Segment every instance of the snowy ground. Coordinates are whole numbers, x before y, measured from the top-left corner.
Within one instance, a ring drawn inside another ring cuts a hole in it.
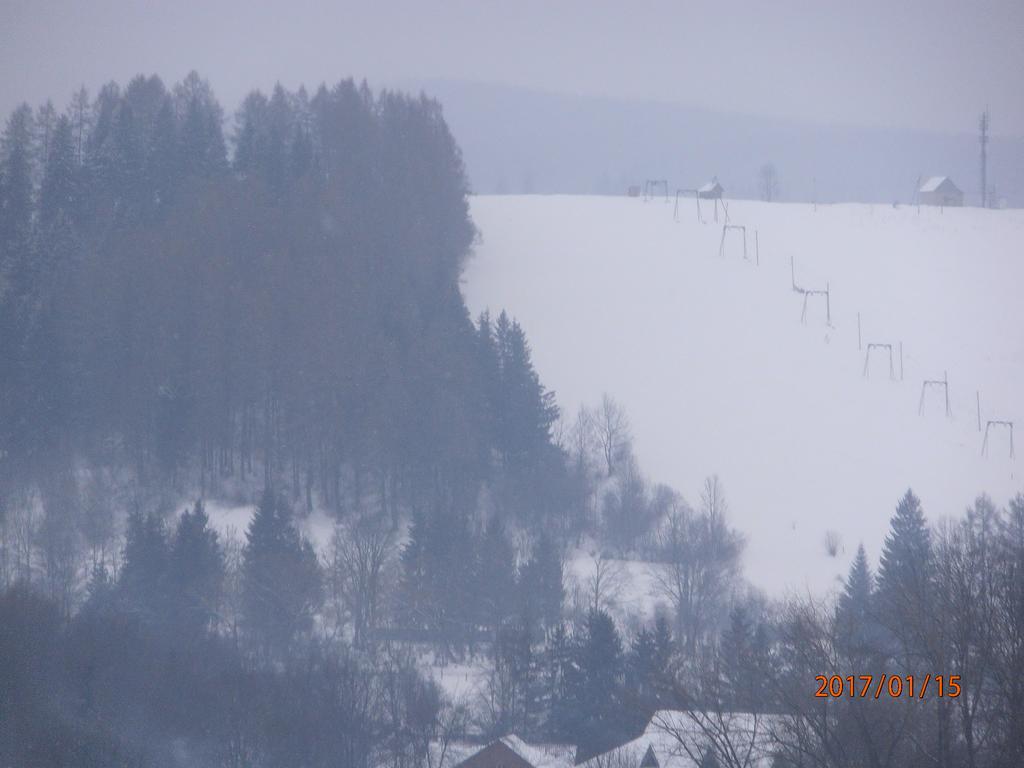
[[[529,335],[539,373],[568,413],[608,392],[628,408],[641,465],[655,480],[670,483],[695,503],[705,475],[719,473],[729,498],[732,522],[747,535],[746,574],[771,594],[828,588],[844,572],[860,540],[876,559],[896,502],[909,485],[921,497],[930,519],[959,514],[983,490],[1001,504],[1023,489],[1024,413],[1024,211],[844,205],[820,206],[731,201],[731,223],[747,226],[749,262],[743,260],[740,233],[729,232],[725,259],[718,256],[722,225],[698,223],[691,199],[674,223],[672,204],[611,197],[501,196],[473,198],[471,212],[483,238],[463,280],[470,310],[509,308]],[[976,422],[976,391],[981,393],[981,419],[1017,419],[1017,457],[1011,460],[1006,433],[993,432],[986,458]],[[803,297],[791,288],[790,256],[799,285],[811,289],[830,287],[832,326],[826,328],[823,301],[811,299],[806,326],[800,322]],[[922,417],[917,414],[923,379],[940,379],[948,371],[952,418],[946,420],[940,392],[929,391]],[[858,349],[858,311],[864,343],[893,343],[896,380],[890,380],[887,353],[873,353],[869,376],[864,378],[865,351]],[[828,557],[823,540],[828,529],[840,533],[843,547],[836,558]],[[760,266],[755,265],[754,229],[758,232]],[[900,377],[899,342],[903,343],[903,381]]]

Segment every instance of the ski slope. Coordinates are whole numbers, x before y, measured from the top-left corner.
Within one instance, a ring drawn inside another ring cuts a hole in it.
[[[681,203],[680,222],[674,221],[672,203],[613,197],[551,196],[477,196],[470,207],[482,237],[465,274],[463,289],[472,312],[506,308],[520,320],[532,344],[535,366],[567,415],[610,392],[629,412],[639,462],[651,479],[673,485],[695,505],[705,476],[719,473],[729,502],[731,523],[746,535],[745,575],[769,594],[829,590],[845,574],[859,541],[876,562],[895,504],[909,486],[920,496],[929,520],[958,515],[983,491],[1002,504],[1024,488],[1024,301],[1024,211],[848,205],[818,206],[731,200],[730,223],[747,226],[749,261],[743,260],[741,234],[729,231],[724,258],[719,256],[722,224],[698,222],[693,199]],[[976,393],[980,393],[981,420],[1017,420],[1017,458],[1010,458],[1006,429],[993,430],[985,457],[977,424]],[[806,324],[801,322],[803,296],[791,289],[791,256],[797,284],[806,289],[830,288],[831,328],[825,322],[824,300],[810,296]],[[931,388],[918,415],[923,379],[941,379],[947,371],[952,418],[945,418],[942,392]],[[893,344],[895,381],[884,349],[874,352],[865,378],[865,349],[858,349],[858,312],[863,342]],[[838,556],[829,557],[823,540],[830,529],[842,537]],[[755,260],[754,230],[761,264]]]

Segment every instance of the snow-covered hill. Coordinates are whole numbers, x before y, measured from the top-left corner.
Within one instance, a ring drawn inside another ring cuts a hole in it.
[[[471,310],[509,308],[528,332],[539,373],[568,413],[608,392],[627,406],[641,465],[655,480],[671,483],[695,503],[704,476],[719,473],[729,498],[732,523],[747,535],[747,577],[772,593],[829,587],[845,570],[860,540],[876,558],[898,497],[910,486],[921,497],[930,519],[959,514],[982,491],[1003,504],[1024,486],[1024,211],[847,205],[819,206],[731,201],[730,223],[747,226],[749,261],[743,261],[740,233],[729,231],[725,257],[719,257],[722,224],[698,223],[692,200],[683,205],[677,224],[671,203],[614,197],[501,196],[472,198],[472,215],[483,237],[465,275],[464,288]],[[1010,459],[1007,430],[992,431],[986,457],[977,424],[976,393],[980,393],[982,426],[988,420],[1017,420],[1017,456]],[[810,297],[806,324],[800,323],[804,296],[792,290],[790,256],[801,288],[830,288],[832,327],[826,327],[824,300]],[[941,379],[947,371],[952,418],[946,419],[940,390],[930,390],[918,416],[923,379]],[[896,380],[890,380],[888,354],[880,349],[872,353],[868,378],[863,375],[867,343],[892,343]],[[842,551],[829,558],[823,539],[830,529],[842,535]],[[761,265],[754,264],[756,231]],[[858,312],[864,347],[858,349]],[[898,343],[903,342],[902,381]]]

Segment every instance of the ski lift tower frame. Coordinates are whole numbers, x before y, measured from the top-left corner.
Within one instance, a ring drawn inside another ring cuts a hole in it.
[[[982,447],[982,455],[987,457],[987,451],[989,435],[991,427],[1002,427],[1008,429],[1009,435],[1009,456],[1011,459],[1015,457],[1014,438],[1014,422],[1007,420],[987,420]]]
[[[699,193],[697,189],[683,188],[677,188],[675,195],[674,216],[675,221],[679,222],[679,200],[681,195],[686,196],[692,194],[696,202],[697,218],[699,223],[704,223],[701,210]]]
[[[799,292],[803,294],[803,304],[801,318],[801,323],[806,325],[806,320],[809,298],[812,296],[822,296],[825,298],[826,312],[826,325],[831,327],[830,296],[830,284],[826,283],[826,289],[800,289]]]
[[[936,388],[940,388],[943,390],[945,405],[945,414],[947,418],[951,418],[951,410],[949,400],[948,377],[948,372],[944,371],[944,375],[942,380],[923,380],[919,404],[918,416],[923,415],[926,393],[929,387]]]
[[[664,200],[667,204],[669,200],[668,184],[667,179],[647,179],[644,184],[643,201],[646,202],[653,200],[655,196],[655,192],[656,188],[661,187],[664,193]]]
[[[896,381],[894,358],[894,345],[891,343],[883,343],[873,342],[866,345],[865,361],[864,365],[863,374],[866,379],[869,375],[869,367],[871,359],[871,354],[874,349],[887,350],[889,359],[889,367],[890,379]],[[902,343],[900,349],[902,357]],[[902,370],[902,361],[901,363],[901,372]]]
[[[748,260],[747,249],[747,244],[746,225],[723,224],[722,234],[720,242],[719,254],[720,258],[725,256],[725,246],[727,234],[730,230],[742,232],[743,242],[743,256],[744,260]]]

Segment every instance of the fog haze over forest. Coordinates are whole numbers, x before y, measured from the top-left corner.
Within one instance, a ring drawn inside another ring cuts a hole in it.
[[[1024,98],[1024,4],[1013,2],[541,2],[413,1],[178,2],[0,0],[0,668],[0,768],[86,768],[1018,768],[1024,764],[1024,301]]]
[[[779,170],[780,199],[791,201],[913,203],[919,180],[935,175],[949,175],[960,183],[972,203],[979,204],[978,138],[975,132],[824,124],[812,121],[718,112],[662,102],[576,96],[486,84],[435,80],[409,83],[442,100],[450,124],[462,147],[473,191],[485,194],[534,193],[621,194],[638,179],[667,176],[673,188],[697,187],[717,176],[730,196],[755,199],[759,196],[757,172],[763,163],[770,160]],[[1024,138],[996,137],[991,140],[989,184],[997,201],[1016,207],[1024,205]]]
[[[754,197],[757,168],[768,160],[779,167],[782,198],[794,200],[909,202],[918,176],[952,175],[969,195],[979,196],[975,133],[978,114],[987,107],[992,112],[992,184],[1009,205],[1024,203],[1024,100],[1019,97],[1019,72],[1024,69],[1024,9],[1018,2],[871,2],[854,4],[649,2],[628,5],[586,2],[490,4],[448,2],[432,7],[404,0],[366,5],[301,0],[282,9],[236,2],[179,6],[111,1],[89,4],[10,1],[0,11],[0,65],[9,72],[28,57],[39,63],[0,87],[0,110],[9,111],[19,100],[35,101],[147,71],[175,80],[194,68],[217,81],[220,97],[230,114],[251,86],[315,84],[343,75],[369,79],[373,85],[422,86],[442,99],[467,158],[471,183],[478,192],[620,192],[628,176],[668,172],[685,187],[718,175],[734,195]]]

